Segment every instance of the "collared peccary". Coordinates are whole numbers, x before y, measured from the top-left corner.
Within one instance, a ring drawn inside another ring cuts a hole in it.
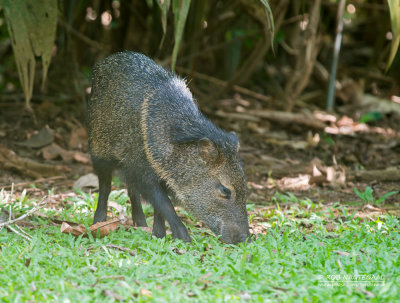
[[[94,169],[99,178],[99,195],[98,204],[94,217],[94,223],[106,220],[107,201],[111,186],[112,170],[119,169],[128,188],[128,193],[131,200],[133,221],[139,226],[146,226],[146,221],[141,205],[140,198],[150,202],[154,208],[153,236],[165,237],[165,220],[168,221],[174,237],[190,242],[190,237],[186,228],[178,217],[170,200],[170,196],[196,217],[202,221],[226,243],[236,243],[245,241],[250,235],[246,207],[246,196],[247,190],[244,170],[238,153],[239,141],[235,134],[225,132],[210,122],[199,110],[184,80],[164,69],[143,54],[131,52],[123,52],[114,54],[102,60],[94,66],[92,74],[92,92],[87,108],[87,123],[90,153],[92,158]]]

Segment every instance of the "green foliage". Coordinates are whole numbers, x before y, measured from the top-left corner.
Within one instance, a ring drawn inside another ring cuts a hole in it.
[[[278,192],[276,192],[276,194],[271,198],[272,202],[277,203],[292,203],[294,204],[299,202],[297,197],[292,193],[289,192],[285,194],[282,194]]]
[[[167,28],[167,17],[171,2],[171,0],[158,0],[156,1],[159,6],[161,10],[161,20],[164,36],[165,36]]]
[[[398,193],[398,191],[392,191],[385,194],[380,197],[376,200],[375,199],[373,195],[373,189],[369,186],[368,185],[364,191],[365,192],[360,192],[358,189],[354,188],[353,190],[356,195],[363,201],[366,203],[371,204],[380,204],[384,202],[387,198]]]
[[[270,30],[271,42],[271,46],[273,46],[274,36],[275,29],[274,26],[274,20],[272,11],[269,4],[267,0],[260,0],[260,1],[264,6],[265,7],[268,18],[269,30]]]
[[[388,0],[388,2],[390,13],[391,20],[392,34],[392,40],[390,54],[388,62],[386,67],[386,71],[389,69],[394,59],[398,49],[400,41],[400,2],[397,0]]]
[[[321,137],[323,142],[324,142],[330,146],[334,146],[335,145],[335,141],[334,140],[331,136],[324,132],[325,133],[322,133]]]
[[[57,0],[27,0],[23,1],[19,0],[3,0],[2,3],[4,10],[15,58],[19,76],[24,92],[27,108],[29,105],[32,96],[35,70],[35,57],[41,57],[43,70],[43,84],[46,78],[48,69],[50,62],[55,37],[57,21]]]
[[[188,13],[190,5],[191,0],[172,0],[172,8],[174,15],[174,23],[175,29],[174,33],[175,37],[175,41],[173,50],[172,54],[172,58],[171,69],[174,70],[179,49],[181,42]]]
[[[358,121],[361,123],[377,122],[378,121],[382,119],[383,119],[383,117],[382,113],[378,112],[370,112],[361,116],[360,120]]]
[[[166,239],[151,238],[150,234],[138,229],[120,229],[101,239],[91,236],[87,238],[60,233],[58,226],[52,226],[45,217],[33,217],[35,229],[26,231],[33,240],[28,241],[4,228],[0,230],[0,271],[0,302],[78,302],[117,301],[128,302],[135,300],[142,302],[275,302],[277,297],[282,302],[309,302],[311,297],[314,302],[356,302],[369,300],[373,302],[389,302],[397,300],[400,272],[398,219],[388,214],[371,221],[362,221],[349,213],[345,206],[334,204],[335,213],[339,209],[338,219],[331,209],[327,213],[322,206],[308,199],[299,199],[292,195],[277,194],[276,199],[282,202],[298,202],[282,209],[277,208],[260,211],[254,204],[247,205],[254,221],[265,218],[264,222],[254,222],[268,229],[250,243],[236,246],[223,244],[205,229],[188,226],[191,231],[192,243],[185,243],[168,235]],[[79,192],[80,197],[74,203],[84,200],[79,209],[72,212],[68,209],[61,210],[61,217],[74,216],[74,220],[88,225],[92,218],[93,203],[98,197]],[[25,210],[18,206],[32,202],[26,194],[12,200],[4,191],[0,191],[0,204],[15,202],[14,213],[22,214]],[[126,204],[128,198],[124,191],[116,190],[111,193],[110,200],[122,205]],[[361,283],[347,277],[373,277],[380,277]],[[54,215],[54,210],[43,210],[49,216]],[[327,222],[334,226],[328,232],[325,226]]]
[[[341,224],[333,233],[317,227],[312,234],[301,231],[300,225],[317,224],[321,221],[300,219],[299,225],[292,225],[294,221],[281,211],[282,226],[275,225],[251,243],[235,246],[223,244],[204,229],[191,228],[193,243],[184,243],[169,236],[165,239],[151,239],[149,234],[139,230],[118,230],[101,239],[77,237],[60,233],[58,227],[48,226],[47,222],[40,220],[38,229],[27,231],[32,237],[32,242],[27,242],[17,235],[0,229],[0,244],[2,256],[0,260],[0,301],[5,302],[55,302],[137,301],[142,302],[274,302],[278,297],[280,302],[307,302],[311,300],[317,302],[356,302],[369,300],[373,302],[388,302],[397,300],[400,271],[398,219],[387,216],[375,221],[363,222],[353,219]],[[379,276],[385,284],[347,283],[344,276],[369,275]],[[333,286],[336,279],[343,283],[339,286]]]

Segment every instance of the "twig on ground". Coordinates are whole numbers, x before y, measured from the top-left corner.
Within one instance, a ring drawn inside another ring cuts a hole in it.
[[[118,250],[129,253],[131,256],[135,256],[136,255],[135,251],[134,251],[129,248],[119,246],[112,244],[107,244],[106,247],[109,248],[115,249]]]
[[[9,225],[4,226],[11,231],[24,238],[29,241],[31,241],[31,237],[29,236],[24,232],[22,233],[15,229]]]
[[[5,222],[0,223],[0,228],[4,227],[2,226],[7,226],[7,227],[12,224],[14,224],[14,223],[24,219],[25,218],[31,215],[47,203],[46,196],[38,203],[38,204],[26,213],[23,215],[15,219],[10,220]]]

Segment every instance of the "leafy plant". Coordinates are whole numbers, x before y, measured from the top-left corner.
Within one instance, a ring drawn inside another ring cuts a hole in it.
[[[50,63],[56,31],[57,21],[57,1],[53,0],[28,0],[24,1],[2,0],[0,4],[4,9],[7,24],[20,80],[24,92],[26,103],[26,107],[30,109],[30,100],[32,96],[36,63],[35,58],[38,57],[42,59],[43,73],[42,83],[46,81],[48,67]]]
[[[362,123],[376,122],[383,119],[383,114],[379,112],[370,112],[361,116],[359,122]]]
[[[353,190],[356,195],[362,200],[366,203],[371,204],[380,204],[384,202],[387,198],[398,193],[398,191],[391,191],[383,195],[377,199],[375,201],[373,194],[373,189],[369,186],[368,185],[364,191],[365,192],[360,192],[358,189],[354,188]]]

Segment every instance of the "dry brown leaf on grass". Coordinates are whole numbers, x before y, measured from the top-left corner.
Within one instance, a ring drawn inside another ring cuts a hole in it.
[[[150,290],[146,289],[140,289],[140,294],[143,296],[151,297],[152,296],[152,292]]]
[[[132,225],[130,221],[125,219],[112,219],[105,222],[99,222],[89,227],[89,231],[91,232],[94,237],[96,237],[99,231],[100,238],[107,236],[111,232],[116,230],[119,228],[124,228],[126,229],[130,227],[136,229],[140,229],[148,233],[152,231],[150,227],[136,227]],[[81,224],[74,226],[71,225],[66,222],[63,222],[60,229],[61,233],[70,233],[75,236],[84,235],[82,236],[87,237],[88,235],[87,231],[84,225]]]
[[[121,223],[121,219],[115,219],[104,222],[99,222],[89,227],[89,231],[91,232],[93,236],[97,237],[97,233],[99,230],[100,237],[103,237],[107,235],[112,231],[116,230]],[[79,235],[87,236],[87,231],[84,225],[81,224],[76,226],[72,226],[65,222],[63,222],[60,231],[63,233],[70,233],[75,236],[81,236]]]
[[[65,222],[63,222],[60,229],[61,233],[69,233],[75,236],[79,236],[83,234],[86,234],[86,230],[84,226],[83,225],[73,226],[72,226]]]

